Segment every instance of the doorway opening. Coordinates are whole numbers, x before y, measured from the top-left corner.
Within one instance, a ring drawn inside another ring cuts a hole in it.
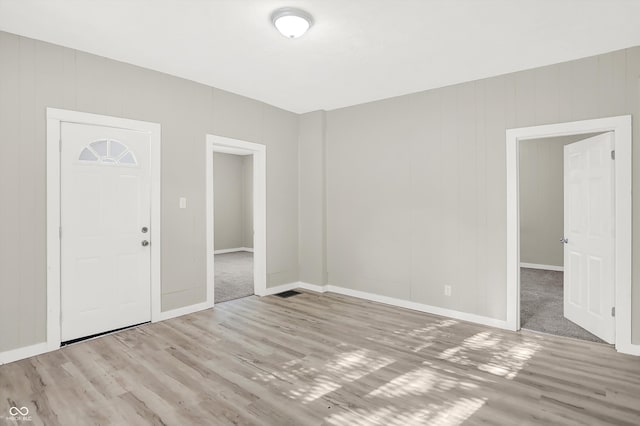
[[[599,338],[614,344],[618,351],[635,354],[639,352],[637,347],[631,343],[631,116],[626,116],[606,118],[513,129],[506,130],[507,200],[507,322],[509,328],[517,332],[521,327],[521,277],[527,278],[521,271],[521,267],[528,266],[521,251],[521,226],[523,201],[520,192],[521,174],[520,154],[524,141],[558,137],[574,136],[582,140],[593,134],[610,133],[613,154],[607,149],[607,159],[615,162],[611,175],[613,206],[612,222],[611,289],[611,306],[599,306],[602,320],[608,317],[613,324],[612,335]],[[583,271],[566,277],[565,283],[570,280],[572,284],[596,283],[591,277],[604,275],[597,272],[595,264],[585,267],[573,265],[573,271]],[[561,238],[568,241],[563,250],[567,255],[567,246],[576,242],[575,238],[568,238],[565,234],[556,236],[559,245]],[[563,261],[564,272],[571,270],[572,266]],[[580,298],[576,298],[591,303],[597,299]],[[571,253],[571,262],[577,257]],[[615,160],[610,159],[609,155],[615,155]]]
[[[215,303],[223,302],[249,296],[254,294],[253,250],[254,245],[253,216],[253,153],[233,154],[218,152],[213,152],[214,194],[214,270]]]
[[[575,200],[565,188],[565,175],[570,173],[571,165],[565,170],[565,149],[580,147],[580,142],[598,134],[583,134],[526,140],[520,141],[519,160],[520,252],[520,328],[546,333],[602,343],[606,342],[586,329],[591,324],[583,324],[581,313],[574,319],[571,305],[565,310],[565,304],[576,303],[576,296],[595,298],[603,304],[611,303],[613,281],[607,282],[604,288],[593,289],[593,293],[606,292],[610,294],[589,294],[588,285],[584,294],[579,294],[580,288],[571,290],[565,274],[565,254],[570,253],[567,236],[572,226],[571,206],[565,206],[565,197]],[[611,218],[613,204],[611,194],[608,190],[609,202],[594,207],[605,210]],[[607,270],[611,274],[609,249],[606,260]],[[589,213],[587,208],[574,214]],[[608,327],[613,331],[613,323],[609,320]],[[611,229],[607,229],[610,246]],[[611,221],[607,221],[607,228],[611,227]],[[599,142],[607,145],[607,139]],[[609,155],[608,147],[605,156]]]
[[[266,293],[266,146],[213,135],[207,135],[206,146],[206,162],[207,272],[207,284],[208,292],[213,295],[215,304],[255,294],[261,296]]]

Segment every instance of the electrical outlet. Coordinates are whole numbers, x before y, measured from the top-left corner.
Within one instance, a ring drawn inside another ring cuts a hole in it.
[[[444,288],[444,295],[447,296],[451,296],[452,293],[451,292],[452,289],[450,285],[445,285]]]

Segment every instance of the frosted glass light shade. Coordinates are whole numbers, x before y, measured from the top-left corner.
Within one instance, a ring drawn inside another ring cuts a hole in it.
[[[311,26],[313,22],[311,15],[301,10],[293,8],[283,8],[275,11],[272,15],[272,22],[281,34],[288,38],[297,38],[303,35]]]

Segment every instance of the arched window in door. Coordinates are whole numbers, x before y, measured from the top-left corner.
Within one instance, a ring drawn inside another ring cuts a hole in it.
[[[91,143],[81,150],[78,160],[82,161],[93,162],[106,165],[120,165],[133,166],[137,165],[137,161],[133,152],[124,144],[114,139],[101,139]]]

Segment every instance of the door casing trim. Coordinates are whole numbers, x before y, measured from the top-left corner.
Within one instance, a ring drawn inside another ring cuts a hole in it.
[[[614,148],[616,152],[614,170],[614,198],[615,219],[614,266],[615,306],[616,310],[615,323],[615,346],[617,351],[640,356],[640,346],[631,343],[632,307],[631,294],[632,284],[632,120],[630,115],[620,116],[511,129],[506,130],[507,236],[506,270],[507,284],[506,316],[508,328],[515,331],[520,330],[520,255],[519,202],[519,142],[524,140],[571,135],[613,131],[614,135]]]
[[[46,132],[47,172],[47,333],[46,347],[49,351],[59,349],[61,341],[61,250],[59,229],[61,225],[61,204],[60,179],[61,175],[60,154],[60,131],[62,122],[103,126],[148,133],[150,142],[151,192],[151,220],[149,233],[151,257],[151,322],[161,321],[161,187],[161,128],[160,124],[135,120],[53,108],[47,108],[46,113],[47,121]]]

